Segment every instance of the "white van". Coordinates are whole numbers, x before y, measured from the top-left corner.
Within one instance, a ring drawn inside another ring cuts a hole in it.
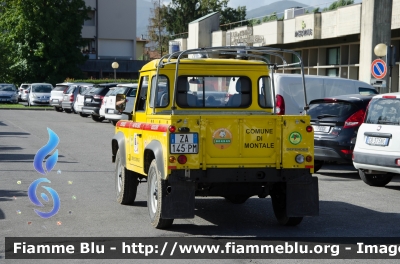
[[[369,84],[361,81],[334,77],[310,75],[305,75],[305,79],[308,104],[311,100],[340,95],[353,94],[361,94],[365,95],[378,94],[375,88]],[[304,104],[304,93],[301,74],[283,74],[275,73],[273,76],[274,80],[276,101],[276,114],[298,114],[303,112]],[[232,95],[236,93],[236,83],[239,78],[235,78],[235,80],[232,79],[229,84],[229,95]]]
[[[353,94],[364,94],[362,95],[378,94],[375,88],[369,84],[356,80],[325,76],[305,75],[305,80],[307,95],[307,100],[309,104],[311,100],[340,95]],[[280,113],[277,110],[277,114],[297,114],[302,113],[304,109],[304,94],[301,74],[274,74],[275,90],[277,108],[281,109]]]

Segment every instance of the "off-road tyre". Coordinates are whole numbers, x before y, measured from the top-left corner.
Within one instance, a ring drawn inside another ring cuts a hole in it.
[[[172,226],[174,219],[162,219],[161,214],[163,204],[163,200],[162,198],[166,191],[166,181],[162,179],[161,172],[158,171],[157,166],[155,158],[151,163],[149,168],[148,175],[148,207],[151,223],[155,228],[160,229],[166,229]]]
[[[115,179],[116,199],[118,203],[126,205],[132,204],[135,200],[138,186],[139,182],[138,177],[136,173],[128,170],[126,168],[122,163],[120,151],[118,149],[116,156],[115,165],[116,163],[115,170]]]

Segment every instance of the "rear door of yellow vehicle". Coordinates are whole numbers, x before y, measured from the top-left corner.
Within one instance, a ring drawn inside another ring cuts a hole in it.
[[[201,116],[201,137],[200,142],[202,159],[207,167],[274,167],[280,164],[280,136],[281,132],[280,123],[281,117],[270,115],[240,115],[240,112],[233,115],[215,116]]]

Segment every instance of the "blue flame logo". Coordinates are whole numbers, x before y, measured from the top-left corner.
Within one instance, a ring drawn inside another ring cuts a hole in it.
[[[40,217],[45,218],[49,218],[55,215],[59,211],[60,205],[60,200],[58,195],[56,191],[50,187],[42,186],[42,188],[46,189],[50,194],[54,202],[54,204],[53,209],[49,212],[42,212],[38,210],[34,209],[34,210]],[[36,190],[39,184],[43,182],[52,183],[46,178],[40,178],[36,180],[35,180],[30,186],[28,190],[28,196],[32,203],[36,205],[36,206],[43,207],[43,204],[41,203],[36,195]],[[44,193],[41,193],[41,196],[47,203],[49,200],[48,196]]]
[[[57,163],[58,159],[58,150],[55,150],[53,154],[49,157],[47,159],[45,163],[45,169],[43,166],[44,161],[46,156],[50,154],[57,146],[59,142],[59,138],[56,133],[51,130],[52,129],[47,128],[49,136],[49,140],[46,145],[39,149],[35,155],[33,164],[36,171],[44,175],[51,171]],[[55,215],[59,211],[60,205],[60,200],[57,192],[53,189],[49,187],[42,186],[42,188],[46,189],[50,194],[54,203],[53,209],[49,212],[42,212],[38,210],[34,209],[34,210],[40,217],[45,218],[49,218]],[[36,191],[39,184],[43,182],[52,183],[46,178],[39,178],[32,183],[29,187],[28,192],[28,196],[32,203],[39,207],[43,207],[43,204],[41,203],[36,195]],[[41,193],[41,197],[45,202],[49,202],[49,198],[45,193]]]
[[[52,170],[56,164],[58,160],[58,150],[54,150],[56,151],[47,159],[45,164],[47,172],[44,170],[43,166],[43,162],[45,158],[52,150],[56,148],[59,142],[59,138],[56,133],[51,130],[52,129],[47,128],[49,135],[49,140],[47,144],[37,151],[36,155],[35,155],[33,164],[36,171],[44,175],[48,172]]]

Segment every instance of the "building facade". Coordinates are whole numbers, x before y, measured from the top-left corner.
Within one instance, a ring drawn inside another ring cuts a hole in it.
[[[85,0],[86,6],[91,7],[92,11],[88,15],[90,19],[85,21],[82,30],[82,38],[86,41],[87,45],[82,48],[82,52],[90,58],[80,67],[88,76],[99,78],[112,76],[114,71],[111,66],[112,62],[116,61],[120,64],[117,70],[117,76],[127,78],[135,78],[137,74],[144,62],[137,59],[136,20],[136,0]]]
[[[288,16],[285,11],[285,19],[281,21],[272,21],[253,26],[236,27],[226,31],[217,30],[219,14],[211,14],[189,24],[189,35],[187,39],[176,39],[182,47],[187,46],[187,49],[215,46],[266,46],[294,50],[299,53],[303,61],[305,74],[343,77],[341,78],[355,79],[370,83],[372,78],[371,71],[371,63],[376,57],[373,53],[373,48],[372,44],[380,39],[386,44],[395,46],[397,52],[391,74],[392,78],[389,81],[389,71],[385,78],[386,86],[378,89],[382,92],[388,92],[390,87],[392,92],[399,91],[400,76],[399,71],[400,27],[400,0],[363,0],[363,3],[346,6],[331,11]],[[276,71],[287,73],[300,73],[300,68],[288,67]],[[296,56],[284,55],[287,63],[297,62]],[[387,3],[391,3],[391,20],[387,19],[388,8]],[[271,58],[272,62],[282,64],[279,58]],[[382,32],[388,32],[385,37]],[[207,38],[204,34],[208,34]]]

